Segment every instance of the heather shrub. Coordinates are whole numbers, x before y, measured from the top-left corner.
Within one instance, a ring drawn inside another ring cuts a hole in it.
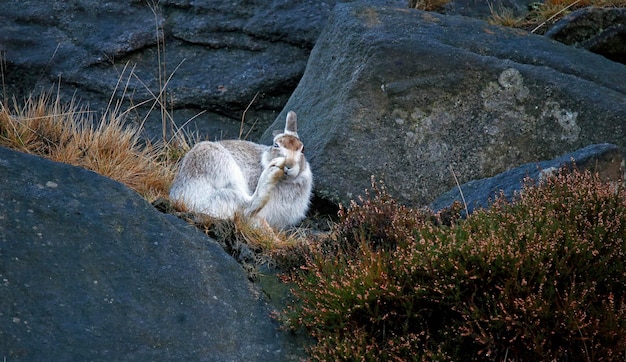
[[[395,248],[398,243],[405,243],[413,239],[415,229],[423,224],[428,217],[416,210],[401,205],[388,194],[384,184],[378,184],[372,179],[372,196],[369,190],[365,190],[365,196],[359,197],[359,203],[352,201],[348,209],[340,205],[339,213],[340,221],[336,228],[339,237],[334,244],[341,246],[344,251],[355,250],[363,243],[374,249],[386,248],[385,249]]]
[[[340,221],[335,227],[334,233],[325,245],[331,248],[339,247],[343,252],[353,252],[365,245],[375,250],[383,249],[388,250],[393,250],[399,245],[405,246],[415,242],[416,231],[426,223],[443,224],[450,225],[460,218],[462,204],[456,203],[450,208],[436,214],[427,209],[416,209],[407,207],[398,203],[388,192],[383,182],[377,183],[372,178],[371,190],[366,190],[365,195],[358,198],[358,202],[352,201],[347,209],[341,205],[338,213]]]
[[[623,188],[604,183],[589,172],[562,172],[536,185],[529,181],[513,202],[497,199],[490,209],[476,212],[463,221],[454,220],[447,226],[435,215],[397,205],[382,186],[341,212],[341,220],[331,237],[309,255],[305,266],[291,278],[297,300],[285,313],[292,328],[304,327],[318,342],[309,352],[315,360],[564,360],[571,361],[624,360],[626,351],[626,303],[623,289],[626,284],[625,254],[626,196]]]

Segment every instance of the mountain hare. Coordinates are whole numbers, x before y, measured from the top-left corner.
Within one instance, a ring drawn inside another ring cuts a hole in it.
[[[171,201],[180,202],[192,211],[203,213],[222,219],[233,219],[236,213],[248,218],[259,227],[265,222],[272,227],[281,229],[296,224],[302,220],[307,212],[312,191],[312,173],[303,153],[303,145],[297,134],[297,118],[295,112],[291,111],[287,114],[284,132],[275,134],[273,147],[240,140],[227,140],[216,142],[203,141],[197,144],[184,156],[170,191]]]

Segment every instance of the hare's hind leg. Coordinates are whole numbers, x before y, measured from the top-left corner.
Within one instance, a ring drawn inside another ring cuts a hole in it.
[[[170,192],[170,198],[175,201],[182,201],[191,211],[204,213],[214,217],[227,219],[232,217],[252,200],[243,173],[230,153],[221,144],[210,142],[201,142],[188,152],[181,164],[179,172],[175,179]]]

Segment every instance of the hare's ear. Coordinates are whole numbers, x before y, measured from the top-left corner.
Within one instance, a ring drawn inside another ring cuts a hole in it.
[[[287,134],[294,135],[292,136],[298,137],[297,130],[297,117],[295,112],[291,111],[289,111],[286,118],[286,123],[284,133]]]

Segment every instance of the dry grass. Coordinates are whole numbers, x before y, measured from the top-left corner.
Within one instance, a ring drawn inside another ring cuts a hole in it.
[[[499,8],[497,11],[490,2],[489,6],[491,13],[490,17],[488,18],[488,22],[491,24],[504,26],[509,27],[519,27],[523,25],[526,21],[525,17],[521,16],[516,16],[513,10],[509,8]]]
[[[533,33],[537,32],[548,24],[552,24],[572,11],[578,8],[591,5],[589,1],[577,0],[571,0],[567,1],[561,0],[549,0],[533,9],[529,16],[531,23],[538,23],[531,31]]]
[[[58,97],[54,98],[47,94],[36,97],[30,96],[22,106],[14,101],[12,106],[0,101],[0,145],[20,151],[45,157],[51,160],[70,164],[88,169],[127,185],[148,199],[166,195],[174,174],[174,165],[168,157],[170,145],[148,143],[140,137],[140,128],[125,125],[123,115],[115,111],[106,113],[99,122],[95,122],[93,115],[89,110],[74,103],[63,104]]]
[[[493,24],[511,27],[519,27],[526,28],[532,32],[540,32],[550,25],[577,9],[590,6],[603,8],[612,7],[626,7],[626,0],[547,0],[540,3],[534,4],[529,13],[525,16],[515,16],[512,10],[505,8],[491,9],[491,15],[487,21]]]
[[[230,254],[244,266],[251,279],[255,279],[259,265],[269,265],[285,271],[304,265],[306,256],[310,254],[310,248],[318,243],[316,239],[328,236],[321,233],[314,235],[311,229],[302,227],[283,231],[274,230],[269,227],[255,227],[243,217],[237,216],[232,220],[217,219],[207,215],[189,212],[184,205],[173,203],[160,199],[161,203],[156,206],[166,212],[172,213],[202,230],[208,235],[214,239]]]
[[[415,9],[427,11],[434,11],[439,9],[451,1],[449,0],[409,0],[409,7]]]

